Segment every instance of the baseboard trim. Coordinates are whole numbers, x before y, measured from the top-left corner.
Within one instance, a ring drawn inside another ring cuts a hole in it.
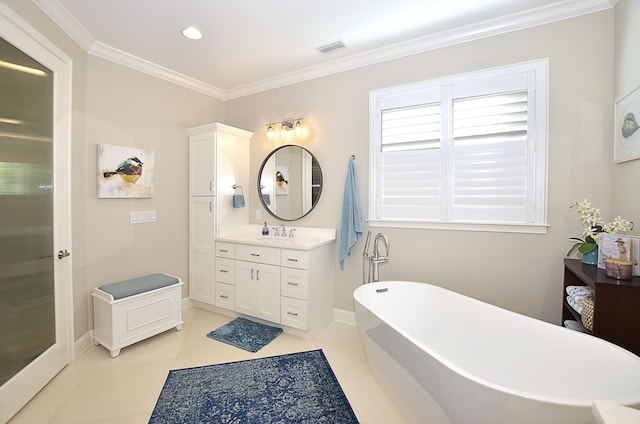
[[[353,325],[357,325],[355,316],[355,312],[351,311],[338,309],[334,308],[334,321],[345,324]]]
[[[73,348],[73,352],[72,356],[71,361],[72,362],[79,358],[92,344],[93,336],[93,330],[90,330],[79,338],[79,339],[75,341]]]
[[[185,310],[195,306],[195,305],[194,301],[189,298],[182,298],[182,309]]]

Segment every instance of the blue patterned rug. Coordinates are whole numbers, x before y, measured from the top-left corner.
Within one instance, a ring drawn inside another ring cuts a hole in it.
[[[213,423],[299,424],[303,423],[352,424],[358,421],[322,350],[304,352],[193,368],[170,370],[148,424]]]
[[[256,352],[274,339],[283,331],[281,328],[269,326],[239,317],[227,324],[207,334],[208,337],[225,343],[251,352]]]

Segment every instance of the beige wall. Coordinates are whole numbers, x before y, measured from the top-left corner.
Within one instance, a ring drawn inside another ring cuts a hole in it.
[[[604,214],[610,199],[610,149],[614,14],[612,10],[436,50],[232,100],[227,102],[227,122],[254,132],[251,154],[251,179],[255,181],[261,161],[278,143],[267,141],[264,130],[267,122],[298,115],[303,116],[311,134],[301,143],[316,155],[323,169],[325,184],[318,207],[309,215],[293,225],[328,227],[338,227],[348,157],[356,154],[357,176],[365,218],[368,207],[368,96],[369,90],[508,64],[548,57],[550,73],[548,235],[536,235],[459,231],[415,230],[383,228],[371,228],[373,233],[383,230],[389,237],[392,245],[390,263],[381,267],[381,278],[431,282],[516,311],[554,322],[560,322],[563,258],[570,245],[566,238],[581,233],[579,220],[567,211],[571,204],[586,197],[602,208]],[[351,293],[361,283],[363,238],[360,238],[343,270],[337,273],[335,307],[347,310],[353,310]],[[253,186],[249,197],[252,219],[260,206]]]
[[[616,4],[615,17],[615,66],[614,89],[614,100],[618,100],[640,87],[640,49],[638,44],[640,39],[640,0],[621,0]],[[640,159],[613,165],[612,204],[612,209],[615,215],[619,215],[636,222],[636,227],[632,233],[640,235],[640,198],[638,186],[640,179]]]
[[[492,303],[553,322],[560,321],[562,260],[569,245],[566,237],[580,233],[579,221],[567,211],[571,203],[586,197],[601,207],[606,215],[611,199],[611,151],[613,80],[614,11],[607,11],[428,52],[224,102],[209,97],[86,54],[29,1],[2,0],[73,59],[73,279],[76,340],[92,328],[89,291],[100,283],[159,270],[188,278],[187,241],[187,173],[188,149],[185,128],[218,120],[254,132],[250,159],[251,179],[255,182],[262,159],[279,143],[266,141],[265,123],[286,117],[303,115],[308,137],[301,143],[316,155],[323,169],[325,185],[318,208],[293,226],[338,227],[347,160],[354,153],[363,211],[366,217],[368,197],[368,90],[545,57],[550,59],[549,234],[539,235],[375,228],[388,234],[392,242],[391,262],[381,268],[382,278],[432,282]],[[96,199],[96,144],[103,143],[154,149],[156,153],[156,191],[153,199]],[[363,239],[359,241],[343,272],[337,272],[335,307],[352,311],[351,293],[361,282]],[[130,210],[157,210],[158,222],[154,224],[129,225]],[[256,210],[260,205],[254,183],[245,193],[253,224]],[[616,92],[628,92],[637,80],[618,87]],[[631,7],[632,0],[621,0],[619,7]],[[628,205],[624,209],[635,215],[639,212]],[[270,224],[276,222],[263,211]]]
[[[87,165],[82,175],[85,183],[80,192],[84,205],[76,210],[83,221],[81,244],[88,247],[81,252],[82,263],[78,264],[79,257],[73,257],[78,273],[84,274],[87,299],[92,288],[102,284],[156,272],[164,272],[175,275],[188,283],[188,144],[187,128],[224,120],[224,102],[111,62],[89,55],[87,66],[85,128],[81,135],[83,152],[82,161]],[[154,195],[148,199],[97,199],[96,194],[96,146],[100,143],[149,149],[155,151]],[[130,224],[130,211],[156,210],[158,222],[134,225]],[[188,288],[186,284],[183,288],[183,297],[188,297]]]

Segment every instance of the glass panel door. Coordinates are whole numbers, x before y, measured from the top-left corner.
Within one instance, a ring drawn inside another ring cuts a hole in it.
[[[51,71],[0,37],[0,134],[0,341],[0,387],[56,343],[56,323],[54,291],[53,198],[53,97],[54,79]]]

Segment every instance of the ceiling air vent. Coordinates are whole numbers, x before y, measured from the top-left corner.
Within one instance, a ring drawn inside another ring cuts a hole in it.
[[[346,48],[346,44],[342,41],[337,41],[331,43],[320,46],[317,49],[320,53],[325,54],[333,53],[333,52]]]

